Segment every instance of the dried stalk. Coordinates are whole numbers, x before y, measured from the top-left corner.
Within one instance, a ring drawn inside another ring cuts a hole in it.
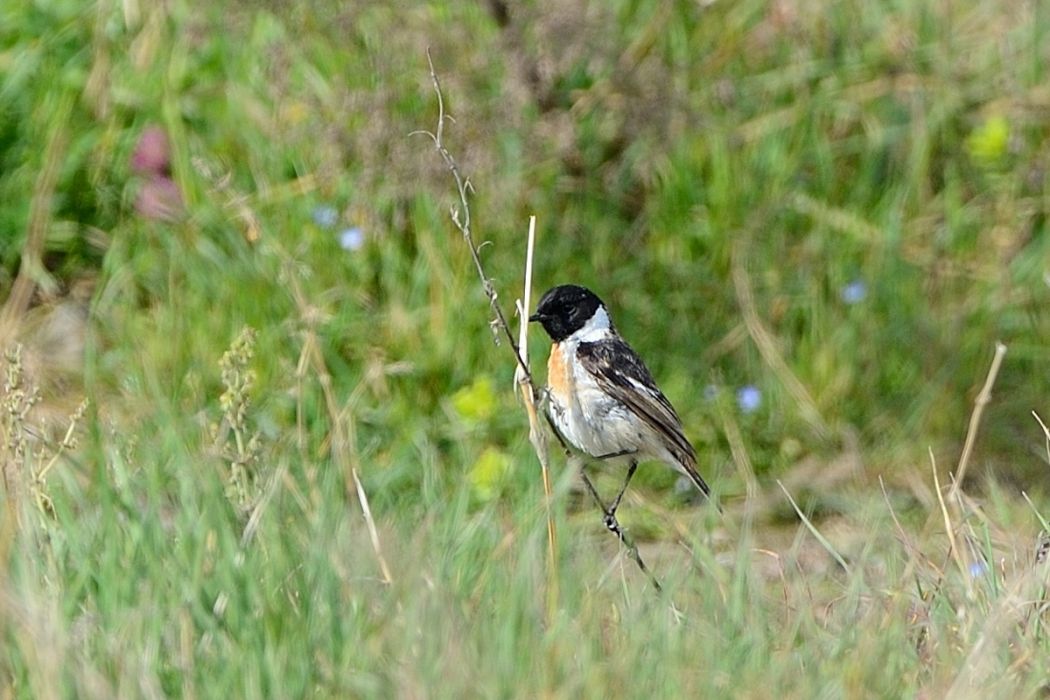
[[[515,372],[515,381],[521,392],[529,422],[529,438],[540,462],[544,492],[547,524],[548,544],[549,588],[548,592],[553,609],[557,599],[557,557],[556,532],[552,508],[553,494],[550,475],[548,433],[542,429],[535,398],[536,393],[527,374],[523,370],[522,365],[517,365]],[[528,310],[531,306],[532,273],[535,242],[536,216],[530,216],[524,282],[524,301],[517,300],[516,304],[519,318],[519,332],[518,345],[524,365],[528,367]]]
[[[525,375],[533,389],[534,396],[538,396],[532,376],[527,364],[522,357],[509,324],[498,302],[498,295],[491,280],[486,274],[472,233],[470,210],[468,200],[468,192],[473,192],[473,187],[469,180],[463,177],[456,161],[444,144],[443,137],[445,122],[451,119],[445,111],[440,82],[435,71],[429,49],[427,55],[430,75],[437,98],[439,112],[435,132],[421,130],[410,133],[428,135],[434,143],[435,147],[454,179],[459,197],[459,205],[453,205],[450,212],[451,218],[466,242],[485,294],[496,317],[491,324],[497,337],[502,333],[512,348],[519,368]]]
[[[994,385],[1007,348],[1003,343],[997,342],[995,346],[995,353],[983,386],[975,401],[974,409],[971,415],[964,445],[956,471],[954,482],[949,494],[949,500],[953,500],[956,496],[965,477],[973,451],[980,422],[984,409],[991,399],[991,392]]]

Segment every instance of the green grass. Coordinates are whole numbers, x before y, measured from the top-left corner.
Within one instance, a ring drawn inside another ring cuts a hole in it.
[[[24,418],[10,412],[16,393],[5,389],[0,575],[0,688],[4,697],[610,697],[767,697],[1035,696],[1046,692],[1045,566],[1033,564],[1045,504],[1046,444],[1031,411],[1046,414],[1048,317],[1046,11],[1038,4],[886,2],[555,3],[551,8],[514,8],[503,27],[482,3],[233,3],[220,7],[55,0],[0,8],[0,289],[6,299],[25,259],[37,290],[12,336],[24,342],[24,381],[41,387],[42,402]],[[449,215],[454,185],[426,137],[438,115],[423,52],[430,47],[452,116],[445,140],[477,191],[471,209],[484,260],[508,313],[519,290],[528,215],[539,216],[536,291],[570,280],[596,289],[678,408],[728,516],[685,502],[667,469],[643,467],[621,514],[666,591],[657,595],[572,487],[573,475],[556,456],[558,550],[550,567],[540,475],[512,385],[510,353],[490,340],[487,304]],[[135,211],[145,180],[130,163],[146,126],[163,128],[186,213],[169,222]],[[933,486],[930,453],[947,484],[997,340],[1010,347],[981,424],[963,501],[949,503],[948,529]],[[774,480],[781,479],[850,569],[842,570],[791,511]],[[224,379],[220,362],[245,326],[256,330],[253,352]],[[392,581],[385,581],[352,478],[359,473]],[[58,447],[70,412],[87,396],[77,446]],[[757,411],[741,411],[735,392],[748,385],[762,391]],[[363,246],[345,251],[337,234],[352,226],[364,233]],[[748,463],[761,490],[745,498]],[[336,224],[317,221],[320,206],[335,208]]]

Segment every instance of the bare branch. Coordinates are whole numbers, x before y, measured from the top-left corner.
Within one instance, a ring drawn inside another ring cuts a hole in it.
[[[538,395],[531,373],[522,356],[506,317],[498,302],[498,295],[492,282],[485,272],[479,253],[479,246],[475,243],[471,227],[471,217],[468,195],[474,192],[473,186],[468,179],[463,176],[456,161],[444,144],[443,137],[446,120],[455,122],[446,112],[440,82],[435,70],[429,49],[426,51],[431,80],[437,97],[439,114],[435,132],[417,131],[411,133],[428,135],[433,141],[436,149],[454,179],[460,204],[452,208],[451,215],[452,220],[468,245],[473,263],[495,316],[494,322],[497,338],[501,334],[508,342],[513,350],[518,366],[525,374],[534,396]]]

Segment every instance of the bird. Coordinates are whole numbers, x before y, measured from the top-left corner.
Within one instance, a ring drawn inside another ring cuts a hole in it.
[[[628,464],[626,478],[620,491],[605,514],[605,525],[612,530],[616,528],[615,513],[640,461],[647,460],[662,462],[687,477],[706,498],[711,499],[711,490],[697,470],[697,459],[693,446],[686,437],[679,416],[640,357],[618,332],[603,301],[588,288],[572,284],[557,285],[544,293],[529,321],[539,323],[552,341],[545,392],[546,411],[550,422],[561,438],[584,457],[614,465]]]

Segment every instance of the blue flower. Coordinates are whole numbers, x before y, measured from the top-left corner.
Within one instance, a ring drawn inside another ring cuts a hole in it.
[[[762,399],[762,394],[760,389],[753,385],[747,385],[738,389],[736,393],[737,404],[742,412],[746,414],[753,413],[758,410],[761,405]]]
[[[866,283],[862,280],[858,279],[851,282],[843,287],[840,291],[840,297],[843,303],[847,305],[853,305],[859,303],[865,299],[867,294],[867,290]]]
[[[969,573],[972,578],[979,578],[988,572],[988,566],[982,561],[975,561],[970,564],[969,569]]]
[[[319,205],[314,207],[311,213],[312,219],[316,225],[322,228],[329,229],[334,227],[338,220],[338,212],[334,207],[327,205]]]
[[[342,230],[339,234],[339,241],[340,245],[344,250],[351,251],[359,250],[365,244],[365,235],[361,228],[354,226]]]

